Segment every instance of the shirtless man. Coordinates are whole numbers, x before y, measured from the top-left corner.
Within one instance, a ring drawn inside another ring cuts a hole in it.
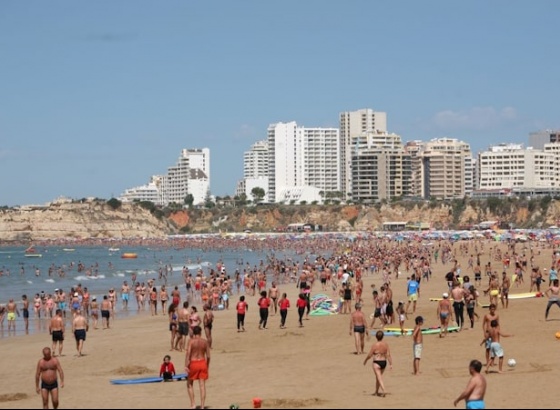
[[[88,327],[86,318],[82,315],[81,310],[78,310],[72,324],[72,331],[75,337],[76,342],[76,346],[78,353],[78,357],[81,357],[82,355],[83,344],[86,339],[86,332]]]
[[[16,327],[16,313],[19,318],[20,314],[20,313],[16,303],[15,303],[13,299],[9,299],[9,301],[6,307],[8,326],[8,332],[12,329],[15,333]]]
[[[476,360],[472,360],[469,365],[469,372],[471,376],[466,388],[454,401],[455,408],[461,400],[465,400],[466,409],[484,409],[485,407],[484,398],[486,390],[486,385],[487,385],[485,377],[481,373],[482,365],[480,361]]]
[[[57,309],[54,317],[50,321],[49,328],[49,332],[52,337],[52,354],[54,358],[55,354],[57,343],[58,345],[58,355],[61,356],[63,347],[65,325],[64,321],[62,317],[62,309]]]
[[[185,348],[186,339],[189,333],[190,312],[189,307],[189,302],[185,301],[182,308],[178,310],[178,336],[176,340],[175,349],[181,351]]]
[[[128,285],[127,281],[124,281],[122,286],[121,289],[121,297],[123,306],[123,310],[128,310],[128,306],[130,290],[130,286]]]
[[[26,334],[28,334],[29,322],[29,301],[27,297],[28,296],[24,294],[23,296],[22,294],[22,304],[23,302],[22,310],[25,327]]]
[[[503,271],[502,275],[502,279],[500,297],[502,307],[508,308],[509,302],[509,297],[508,299],[509,292],[510,286],[511,288],[511,283],[510,279],[505,271]]]
[[[489,294],[490,304],[493,304],[497,306],[498,302],[499,288],[499,282],[495,274],[492,274],[490,278],[488,290],[487,288],[484,292],[485,294]]]
[[[439,337],[441,338],[446,336],[448,329],[449,324],[453,317],[448,293],[443,293],[443,299],[438,302],[437,312],[437,316],[440,321],[440,332]]]
[[[383,374],[388,362],[391,369],[392,369],[392,359],[389,347],[387,343],[383,341],[384,332],[379,329],[376,333],[377,342],[373,344],[363,363],[365,366],[369,359],[373,357],[373,368],[376,378],[376,386],[375,395],[378,396],[385,397],[386,392],[382,377]],[[380,387],[382,391],[381,395],[379,391]]]
[[[59,404],[59,398],[57,372],[60,377],[60,388],[64,388],[64,374],[58,359],[51,355],[51,349],[46,346],[43,350],[43,357],[38,362],[35,377],[35,381],[37,394],[41,394],[43,403],[43,409],[48,409],[49,394],[50,395],[52,403],[54,409],[57,409]]]
[[[271,305],[271,309],[274,308],[274,314],[277,314],[278,306],[278,302],[279,290],[275,282],[272,282],[271,288],[269,290],[268,294],[269,300],[270,298],[272,302]]]
[[[211,309],[207,304],[203,306],[204,313],[203,320],[203,324],[206,338],[210,349],[212,348],[212,329],[214,317],[212,309]]]
[[[486,366],[490,361],[490,354],[491,340],[488,335],[489,335],[490,324],[494,319],[499,323],[499,316],[496,312],[496,305],[492,304],[489,307],[489,312],[483,316],[482,325],[483,334],[486,340],[485,351],[486,349]]]
[[[366,330],[366,319],[364,314],[361,309],[361,303],[356,303],[355,307],[355,311],[351,313],[350,322],[350,329],[349,333],[351,336],[353,332],[354,334],[356,351],[355,354],[364,354],[364,345],[365,343],[364,338]]]
[[[455,281],[453,285],[453,289],[451,291],[451,296],[453,300],[453,308],[457,324],[459,326],[459,330],[463,330],[462,329],[464,322],[464,305],[465,305],[464,301],[466,294],[465,290],[461,287],[459,282]]]
[[[210,362],[210,348],[206,340],[201,337],[202,329],[198,326],[193,327],[193,336],[189,341],[185,358],[185,370],[188,375],[187,383],[187,387],[192,409],[196,409],[194,394],[194,389],[193,384],[195,380],[199,381],[200,396],[201,402],[200,408],[204,410],[206,394],[205,383],[208,378],[208,373]]]
[[[103,299],[101,303],[101,312],[103,329],[109,329],[110,327],[110,320],[112,305],[107,295],[104,295]]]

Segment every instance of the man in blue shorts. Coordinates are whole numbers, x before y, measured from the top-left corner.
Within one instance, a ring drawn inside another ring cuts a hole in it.
[[[472,360],[469,365],[469,372],[471,376],[466,388],[454,401],[455,408],[459,402],[464,399],[466,404],[466,409],[485,409],[484,397],[485,395],[487,383],[485,377],[480,373],[482,368],[482,363],[477,360]]]

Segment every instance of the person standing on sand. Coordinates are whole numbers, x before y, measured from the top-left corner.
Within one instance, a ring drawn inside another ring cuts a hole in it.
[[[465,389],[454,401],[455,408],[461,400],[465,400],[466,409],[485,409],[485,405],[484,400],[487,384],[485,377],[481,373],[482,365],[480,361],[476,360],[472,360],[469,365],[469,372],[471,377]]]
[[[373,368],[376,378],[376,386],[375,395],[378,396],[385,397],[386,391],[382,376],[388,363],[391,370],[392,368],[392,359],[389,347],[387,343],[383,341],[384,333],[381,329],[376,332],[377,342],[373,344],[363,363],[365,366],[369,359],[373,357]],[[382,391],[381,395],[379,391],[380,387]]]
[[[72,331],[75,337],[76,341],[76,346],[78,353],[78,357],[83,356],[82,352],[84,341],[85,343],[87,329],[88,327],[87,320],[82,314],[81,310],[78,309],[72,323]]]
[[[24,294],[23,296],[22,294],[22,302],[23,304],[22,308],[22,312],[24,321],[25,329],[26,334],[28,334],[29,328],[29,301],[27,297],[28,296]]]
[[[482,327],[483,333],[485,340],[488,340],[485,347],[486,353],[486,366],[490,361],[490,350],[491,340],[489,336],[490,324],[494,320],[499,324],[499,316],[496,312],[496,305],[492,304],[489,307],[489,312],[483,316]]]
[[[351,336],[353,332],[354,334],[356,352],[353,354],[364,354],[364,348],[365,342],[364,340],[366,328],[366,319],[364,314],[361,309],[361,304],[356,302],[355,307],[355,311],[351,313],[350,322],[350,328],[349,333]]]
[[[262,329],[266,329],[268,317],[269,309],[271,304],[270,300],[267,296],[267,293],[264,289],[260,294],[261,296],[258,301],[259,311],[260,317],[259,326],[259,330]]]
[[[35,376],[35,381],[37,394],[42,394],[43,409],[49,409],[49,395],[50,395],[52,403],[54,409],[57,409],[59,404],[59,389],[57,374],[60,376],[60,388],[64,388],[64,374],[62,368],[58,359],[51,355],[51,349],[46,346],[43,350],[43,357],[38,361]]]
[[[193,329],[193,336],[189,341],[185,358],[185,370],[188,374],[187,383],[187,387],[192,409],[196,409],[193,384],[195,380],[199,380],[200,397],[201,403],[200,408],[204,410],[206,395],[205,383],[209,376],[209,368],[211,355],[209,346],[206,340],[200,337],[202,330],[200,326],[195,326]]]
[[[307,302],[304,294],[300,293],[297,301],[296,302],[296,306],[298,310],[298,315],[299,327],[303,327],[303,318],[307,304]]]
[[[20,314],[20,313],[16,303],[15,303],[13,299],[9,299],[9,301],[7,305],[6,306],[7,315],[8,327],[8,332],[10,332],[10,330],[16,331],[16,313],[19,318]]]
[[[548,320],[548,316],[551,306],[555,304],[559,307],[560,307],[560,293],[559,280],[555,278],[551,286],[545,291],[545,295],[549,298],[546,309],[545,314],[545,320]]]
[[[412,334],[413,342],[413,375],[417,375],[421,373],[420,370],[420,363],[423,347],[423,335],[421,331],[421,327],[424,322],[422,316],[417,316],[415,319],[415,327]]]
[[[61,356],[63,347],[65,325],[64,321],[62,317],[62,310],[57,308],[55,316],[50,321],[49,328],[49,332],[52,337],[52,353],[53,357],[56,356],[55,353],[57,345],[58,343],[58,355]]]
[[[277,314],[278,306],[278,300],[279,290],[276,284],[276,282],[272,282],[271,288],[269,288],[268,295],[269,299],[272,301],[271,308],[272,309],[273,307],[274,311],[274,314]]]

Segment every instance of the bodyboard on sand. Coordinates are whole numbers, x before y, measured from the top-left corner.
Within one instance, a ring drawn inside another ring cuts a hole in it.
[[[402,336],[400,328],[384,328],[384,336]],[[425,328],[421,330],[421,333],[425,335],[436,334],[440,334],[440,327],[436,327],[432,328]],[[448,332],[457,332],[460,328],[457,326],[448,326]],[[413,334],[413,329],[405,328],[404,333],[405,336],[409,336]],[[370,335],[374,335],[378,331],[372,330]]]
[[[116,384],[120,385],[127,384],[140,384],[147,383],[162,382],[164,378],[155,376],[156,377],[146,377],[126,379],[114,379],[110,380],[110,384]],[[187,373],[176,374],[174,377],[173,375],[173,380],[181,380],[187,378]]]

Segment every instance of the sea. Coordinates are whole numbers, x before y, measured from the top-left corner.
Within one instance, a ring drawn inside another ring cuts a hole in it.
[[[22,295],[26,295],[30,302],[30,317],[28,334],[47,331],[49,320],[36,318],[33,309],[33,299],[37,293],[53,294],[56,289],[63,289],[68,295],[72,287],[79,285],[87,287],[92,297],[97,296],[98,302],[113,287],[119,296],[119,304],[117,310],[117,317],[137,315],[136,301],[132,290],[128,311],[122,311],[120,304],[120,290],[125,279],[133,290],[132,278],[135,273],[137,282],[145,282],[153,278],[158,289],[164,283],[169,290],[178,285],[182,295],[185,295],[185,283],[181,272],[185,266],[194,274],[201,268],[206,274],[219,263],[223,264],[227,273],[233,277],[235,270],[260,265],[262,260],[266,265],[267,257],[273,255],[279,258],[294,256],[291,251],[273,252],[261,249],[255,250],[244,248],[215,250],[188,248],[175,248],[171,246],[154,247],[140,246],[136,247],[78,246],[74,248],[59,246],[34,246],[36,256],[32,257],[27,256],[25,247],[0,247],[0,305],[5,305],[11,298],[17,303],[21,313]],[[0,330],[0,338],[26,335],[22,316],[16,320],[16,332],[8,332],[6,317]],[[167,283],[159,279],[160,269],[165,273],[166,266],[172,269],[167,276]],[[129,259],[122,258],[123,253],[134,253],[138,257]],[[77,270],[80,264],[86,268],[80,272]],[[58,273],[60,268],[65,273],[63,278]]]

